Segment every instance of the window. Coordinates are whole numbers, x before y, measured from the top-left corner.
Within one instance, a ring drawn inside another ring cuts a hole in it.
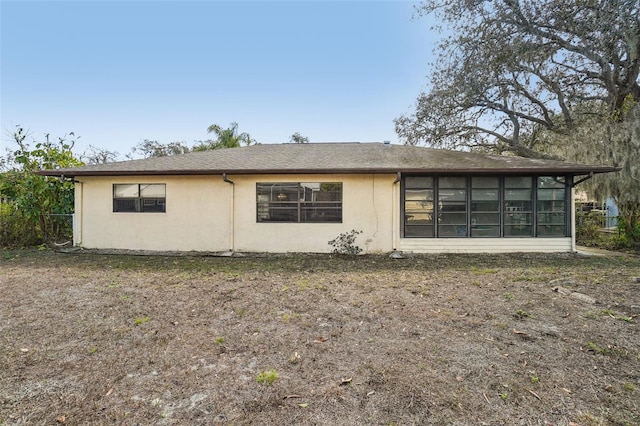
[[[537,177],[537,236],[564,236],[566,233],[566,202],[565,177]]]
[[[166,193],[165,184],[113,184],[113,212],[166,212],[166,207],[165,201]]]
[[[257,222],[318,223],[334,222],[338,223],[342,222],[342,183],[336,182],[326,182],[302,183],[294,182],[292,183],[257,183],[256,189],[257,199]]]
[[[532,177],[504,177],[504,237],[525,237],[532,236],[533,228],[533,204]]]
[[[565,176],[446,176],[442,177],[424,176],[404,176],[402,183],[403,238],[449,238],[460,237],[483,238],[514,237],[567,237],[569,226],[568,197],[571,180]]]
[[[499,196],[500,192],[499,177],[473,177],[471,180],[471,237],[500,237],[500,201]]]
[[[440,177],[438,180],[438,237],[467,237],[467,179],[464,177]]]
[[[433,221],[434,215],[434,179],[431,177],[406,177],[404,181],[405,188],[404,207],[404,215],[405,219],[404,226],[404,235],[407,237],[434,237],[434,231]]]

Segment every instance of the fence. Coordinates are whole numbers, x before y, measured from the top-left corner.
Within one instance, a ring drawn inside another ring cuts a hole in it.
[[[68,246],[72,245],[73,239],[73,228],[74,214],[50,214],[45,216],[47,216],[49,224],[47,234],[43,236],[46,242],[59,246]]]
[[[607,231],[615,231],[617,227],[619,216],[611,216],[603,214],[596,212],[584,213],[578,212],[576,215],[576,226],[578,227],[588,225],[597,227]]]
[[[22,247],[37,246],[43,243],[60,247],[65,246],[71,246],[73,239],[73,214],[53,214],[43,215],[38,221],[28,220],[12,205],[6,202],[0,202],[0,247]]]

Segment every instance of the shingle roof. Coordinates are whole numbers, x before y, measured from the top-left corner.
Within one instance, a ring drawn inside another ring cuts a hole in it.
[[[560,161],[491,155],[402,145],[386,145],[382,143],[311,143],[307,144],[266,144],[247,147],[204,151],[166,157],[158,157],[55,170],[42,170],[40,174],[53,176],[160,175],[245,174],[352,173],[431,173],[435,174],[460,173],[482,174],[493,173],[557,173],[577,175],[616,171],[615,167],[573,164]]]

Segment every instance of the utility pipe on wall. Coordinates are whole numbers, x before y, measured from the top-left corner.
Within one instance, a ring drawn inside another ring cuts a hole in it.
[[[83,211],[84,201],[83,186],[83,182],[74,180],[74,184],[79,185],[79,204],[76,200],[75,205],[79,206],[78,211],[74,208],[73,221],[73,246],[81,246],[82,242],[83,228]]]
[[[234,251],[234,241],[235,237],[234,226],[234,207],[235,201],[234,192],[235,186],[234,182],[228,179],[226,172],[224,172],[222,176],[223,181],[231,185],[230,214],[229,225],[230,229],[229,244],[229,251],[232,252]]]
[[[399,217],[399,212],[396,218],[396,209],[400,207],[398,202],[396,204],[396,188],[401,179],[401,173],[397,171],[397,176],[392,185],[392,245],[392,249],[394,252],[397,248],[397,237],[396,226],[400,226],[398,221]]]

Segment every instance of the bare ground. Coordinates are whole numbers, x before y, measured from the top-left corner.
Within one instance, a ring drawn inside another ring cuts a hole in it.
[[[342,257],[300,255],[238,258],[135,256],[16,251],[0,253],[0,425],[47,424],[158,424],[387,425],[424,424],[453,425],[640,425],[640,282],[640,258],[567,255],[421,256],[398,260],[380,256]]]

